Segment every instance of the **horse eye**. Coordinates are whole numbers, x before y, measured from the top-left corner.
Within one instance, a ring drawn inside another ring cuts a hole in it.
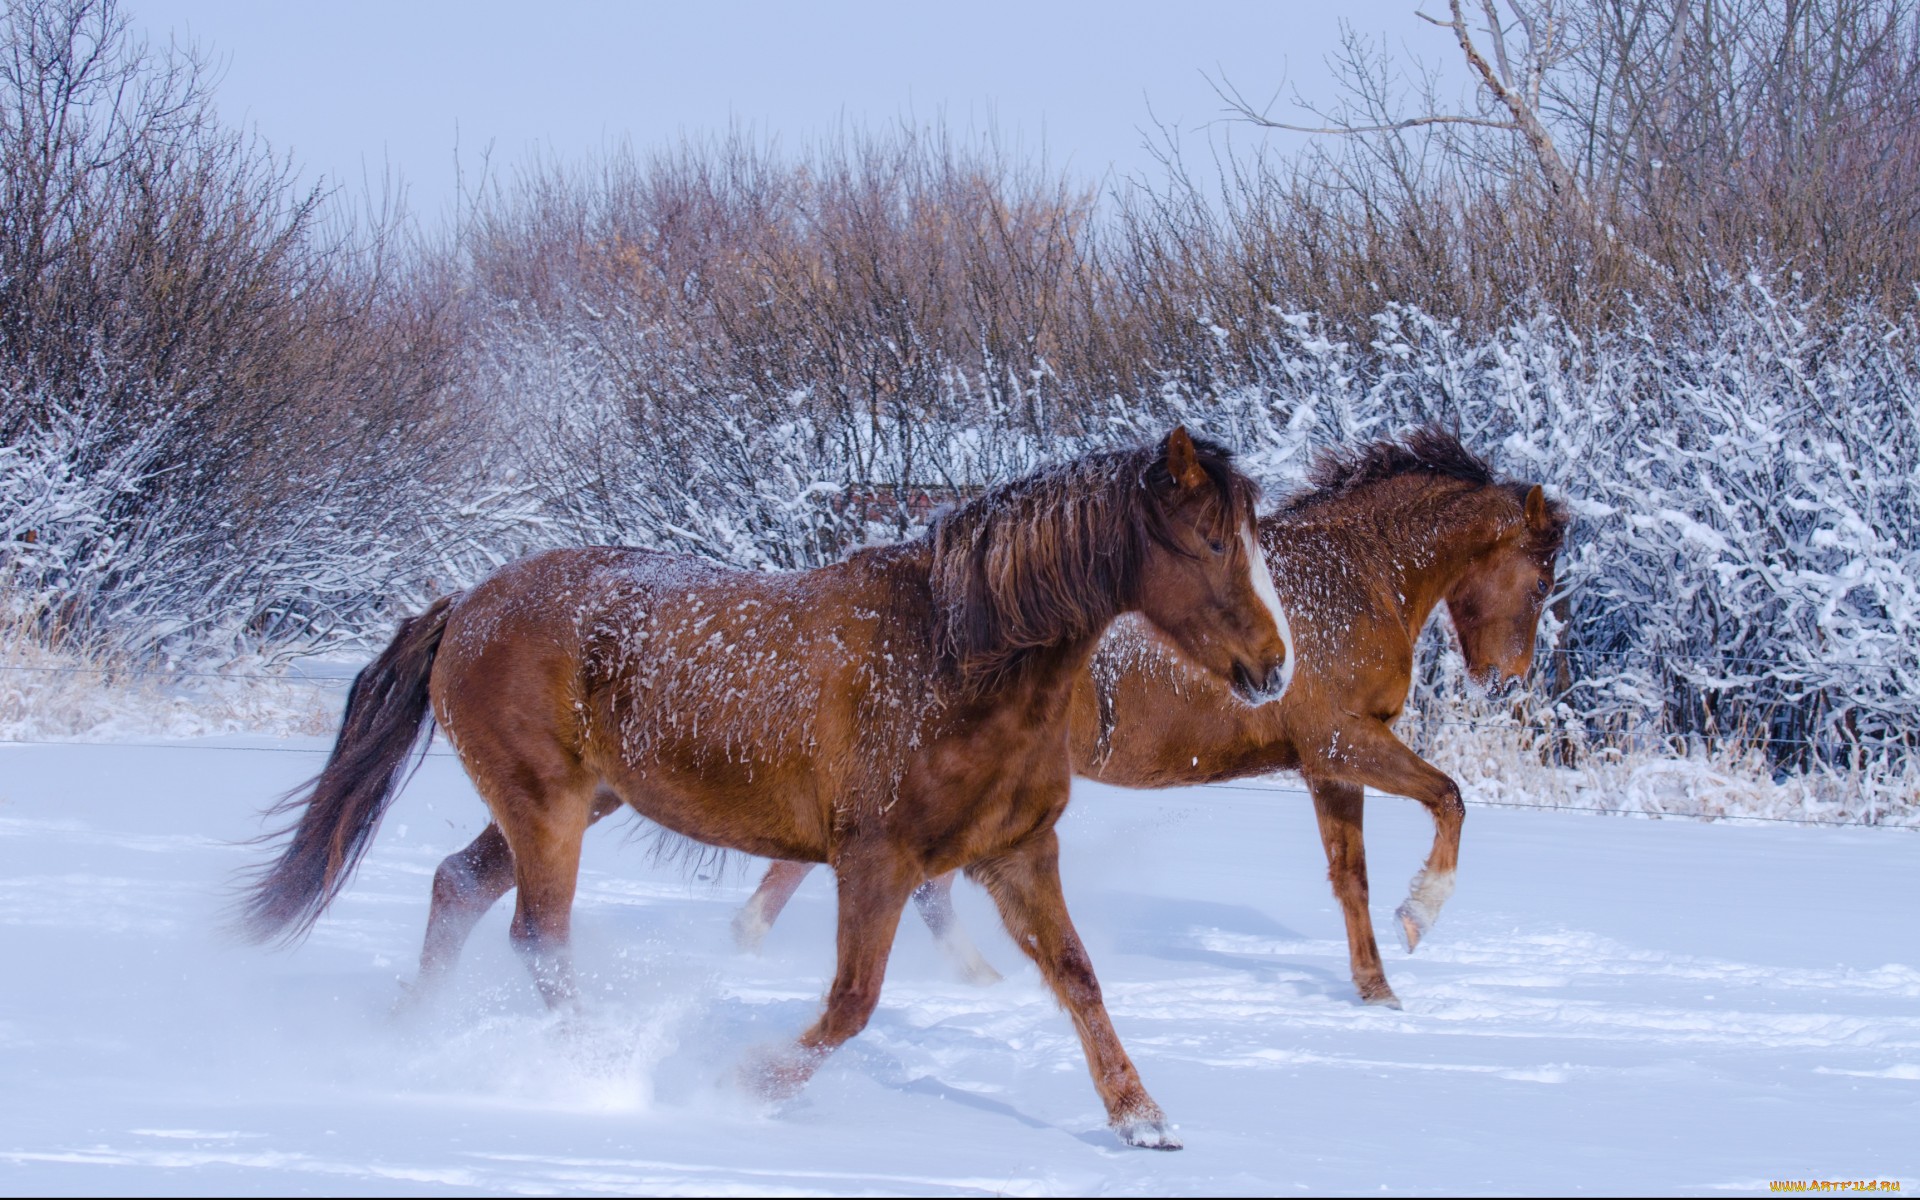
[[[1218,555],[1224,554],[1226,548],[1223,542],[1215,539],[1209,539],[1209,545],[1210,549],[1213,554]]]
[[[1540,596],[1544,597],[1551,591],[1552,585],[1550,580],[1543,578],[1537,583],[1537,591]]]

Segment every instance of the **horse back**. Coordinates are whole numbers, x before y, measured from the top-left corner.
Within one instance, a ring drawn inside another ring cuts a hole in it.
[[[465,759],[486,753],[466,730],[480,726],[524,755],[527,743],[546,741],[645,815],[668,828],[705,842],[777,857],[818,860],[827,856],[836,824],[855,809],[880,803],[888,748],[913,742],[911,723],[922,711],[905,679],[925,670],[925,631],[900,612],[899,571],[869,554],[805,573],[741,572],[685,556],[630,549],[594,548],[540,554],[503,568],[460,600],[447,639],[457,650],[445,663],[446,723]],[[502,703],[474,704],[480,692],[498,696]]]

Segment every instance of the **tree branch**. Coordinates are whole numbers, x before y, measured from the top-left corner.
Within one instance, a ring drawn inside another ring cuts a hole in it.
[[[1467,61],[1492,96],[1512,113],[1516,128],[1527,140],[1536,157],[1551,192],[1572,205],[1583,214],[1588,214],[1588,207],[1571,172],[1559,155],[1550,133],[1529,104],[1505,85],[1474,43],[1463,14],[1461,0],[1448,0],[1452,19],[1450,26]]]
[[[1266,109],[1255,109],[1230,82],[1208,78],[1209,84],[1230,111],[1252,124],[1267,128],[1315,134],[1348,135],[1394,132],[1416,127],[1438,125],[1466,125],[1511,131],[1520,128],[1512,122],[1478,117],[1441,114],[1430,114],[1398,121],[1366,126],[1341,125],[1318,127],[1300,126],[1277,121],[1266,115],[1272,104],[1271,100]]]
[[[1449,124],[1466,125],[1517,132],[1521,127],[1514,122],[1483,118],[1453,115],[1426,115],[1382,125],[1312,127],[1298,126],[1275,121],[1253,112],[1243,110],[1240,115],[1246,120],[1264,127],[1304,133],[1350,135],[1391,132],[1422,126]]]

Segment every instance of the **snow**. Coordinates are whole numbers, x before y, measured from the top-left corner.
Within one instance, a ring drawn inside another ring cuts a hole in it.
[[[565,1022],[547,1016],[506,941],[504,904],[477,930],[452,998],[435,1010],[392,1016],[424,925],[430,871],[484,819],[456,762],[438,751],[404,791],[356,882],[301,949],[271,954],[227,942],[215,926],[261,805],[315,770],[323,740],[224,737],[156,744],[0,746],[0,1191],[63,1192],[1254,1193],[1764,1190],[1769,1179],[1920,1179],[1920,938],[1912,918],[1913,832],[1626,819],[1478,807],[1469,812],[1458,892],[1415,956],[1382,943],[1402,1012],[1360,1006],[1348,978],[1345,941],[1304,795],[1257,784],[1137,794],[1081,783],[1061,831],[1067,892],[1126,1046],[1188,1148],[1174,1155],[1124,1149],[1107,1130],[1073,1031],[970,883],[955,889],[961,917],[1006,981],[985,989],[960,983],[909,912],[876,1016],[793,1103],[769,1109],[729,1081],[754,1049],[792,1037],[815,1013],[831,968],[833,899],[825,871],[810,876],[756,958],[734,953],[728,923],[758,877],[752,859],[721,868],[655,860],[644,843],[608,827],[590,834],[574,928],[588,1011]],[[1383,934],[1431,835],[1417,805],[1382,797],[1368,814],[1376,922]]]

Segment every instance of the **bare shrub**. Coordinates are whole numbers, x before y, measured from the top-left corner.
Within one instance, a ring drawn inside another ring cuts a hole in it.
[[[460,441],[450,436],[442,389],[451,348],[440,295],[415,275],[396,214],[330,222],[324,194],[295,189],[292,167],[259,142],[221,128],[213,115],[204,65],[189,52],[155,52],[134,38],[116,0],[8,0],[0,24],[0,440],[22,460],[61,454],[68,499],[88,507],[86,520],[10,520],[0,556],[18,603],[42,603],[37,628],[49,639],[104,640],[133,653],[300,641],[366,618],[395,553],[410,496],[443,475]]]
[[[1303,117],[1257,108],[1222,80],[1229,111],[1258,123],[1339,134],[1292,163],[1230,162],[1229,215],[1201,225],[1231,256],[1251,264],[1261,291],[1286,290],[1289,306],[1321,313],[1357,335],[1382,301],[1413,303],[1484,332],[1539,304],[1586,328],[1708,313],[1719,305],[1722,281],[1758,270],[1798,276],[1805,296],[1838,309],[1866,297],[1893,313],[1911,307],[1920,278],[1920,135],[1910,117],[1920,96],[1920,10],[1907,0],[1451,0],[1432,40],[1435,55],[1465,65],[1471,99],[1451,103],[1438,82],[1446,73],[1417,59],[1411,72],[1389,44],[1348,31],[1332,61],[1343,84],[1335,97],[1296,100]],[[1172,192],[1189,209],[1192,188]],[[1259,212],[1249,231],[1237,214]]]
[[[621,150],[589,172],[542,163],[487,195],[463,241],[475,278],[469,382],[516,455],[498,470],[521,473],[569,531],[673,545],[757,564],[794,565],[829,560],[876,525],[898,534],[923,515],[925,497],[952,497],[1086,438],[1095,422],[1075,383],[1102,368],[1097,277],[1084,247],[1092,197],[1041,171],[1020,171],[987,150],[961,148],[934,131],[848,136],[791,159],[739,136],[645,157]]]

